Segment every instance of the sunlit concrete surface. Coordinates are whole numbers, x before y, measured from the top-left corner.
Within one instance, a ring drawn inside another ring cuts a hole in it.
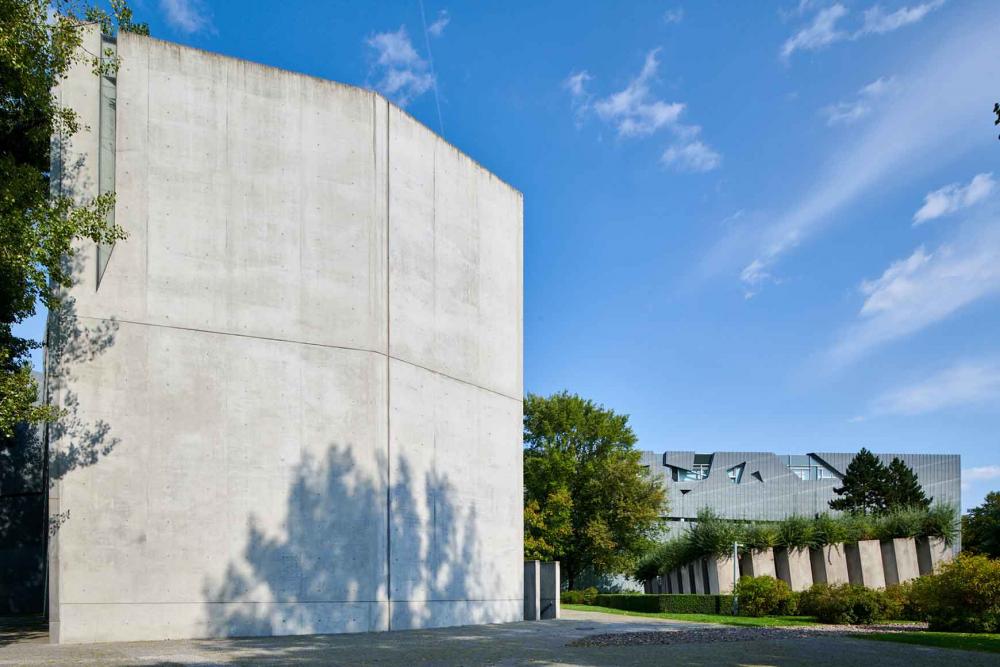
[[[79,110],[85,130],[63,145],[56,187],[84,200],[111,184],[117,192],[115,219],[130,235],[112,248],[80,247],[76,285],[53,321],[49,359],[51,398],[68,412],[52,436],[54,459],[50,515],[55,532],[50,551],[50,602],[53,642],[72,642],[353,632],[510,621],[522,618],[522,197],[510,187],[376,93],[123,32],[116,45],[121,67],[113,81],[100,82],[87,62],[78,65],[58,91],[62,102]],[[83,46],[100,54],[101,37],[91,30]]]
[[[0,665],[59,665],[82,664],[121,665],[376,665],[380,667],[499,665],[576,666],[742,665],[753,666],[811,665],[818,667],[842,667],[846,665],[874,665],[893,667],[947,666],[958,662],[967,667],[996,665],[996,657],[988,654],[828,636],[789,639],[610,647],[569,647],[568,643],[594,634],[674,631],[708,627],[698,624],[570,611],[563,611],[564,619],[386,633],[209,640],[192,640],[59,646],[26,642],[0,644]]]

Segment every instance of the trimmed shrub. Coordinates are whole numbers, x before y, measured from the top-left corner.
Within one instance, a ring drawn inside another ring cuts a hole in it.
[[[562,604],[594,605],[599,593],[598,589],[594,587],[590,587],[582,590],[570,590],[562,591],[560,595],[560,600]]]
[[[628,611],[651,613],[665,612],[669,613],[714,614],[730,615],[732,611],[732,596],[727,595],[650,594],[640,595],[601,594],[596,597],[595,605]]]
[[[880,592],[857,585],[845,584],[833,586],[823,583],[815,584],[800,595],[799,610],[801,614],[814,616],[822,622],[836,624],[867,624],[883,618],[883,602]]]
[[[800,610],[799,612],[801,594],[798,592],[790,591],[788,597],[781,602],[775,611],[775,615],[786,616],[795,616],[800,615]]]
[[[913,609],[927,620],[931,631],[975,632],[1000,632],[1000,560],[992,560],[984,556],[961,554],[953,561],[945,564],[938,573],[919,578],[912,584],[911,601]]]
[[[735,593],[738,597],[740,615],[758,617],[777,613],[788,601],[791,596],[791,590],[785,582],[770,576],[765,575],[756,577],[745,576],[740,578],[735,587]]]

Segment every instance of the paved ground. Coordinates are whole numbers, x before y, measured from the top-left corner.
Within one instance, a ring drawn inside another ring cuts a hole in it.
[[[64,646],[48,645],[38,628],[22,633],[0,627],[0,665],[53,665],[76,664],[125,665],[376,665],[380,667],[511,665],[563,666],[738,665],[749,667],[778,665],[911,667],[938,665],[973,667],[998,664],[997,655],[910,646],[825,635],[704,643],[622,646],[566,646],[588,636],[612,633],[676,632],[717,626],[651,619],[633,619],[596,613],[566,611],[563,620],[390,633],[201,641],[173,641]]]

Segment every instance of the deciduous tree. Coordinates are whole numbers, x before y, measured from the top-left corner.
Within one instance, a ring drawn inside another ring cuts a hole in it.
[[[563,392],[546,397],[529,394],[524,404],[525,557],[560,560],[564,576],[571,588],[580,574],[586,571],[599,576],[630,572],[636,561],[650,546],[665,508],[665,492],[660,481],[652,477],[640,461],[640,452],[635,449],[636,436],[628,424],[628,417],[607,409],[579,396]]]
[[[72,275],[67,258],[72,257],[75,240],[88,239],[96,243],[111,243],[124,237],[123,230],[109,221],[108,213],[115,203],[112,192],[85,202],[50,192],[50,169],[54,136],[64,140],[82,129],[73,109],[62,107],[52,91],[76,62],[89,62],[95,70],[104,72],[109,63],[99,54],[87,54],[81,50],[81,26],[84,21],[99,22],[106,31],[127,30],[149,34],[146,25],[135,23],[125,0],[111,0],[112,13],[66,0],[0,0],[0,443],[11,437],[17,422],[36,422],[54,417],[52,410],[36,404],[37,386],[30,373],[29,353],[39,343],[14,335],[13,326],[33,315],[39,302],[52,309],[61,290],[71,285]]]

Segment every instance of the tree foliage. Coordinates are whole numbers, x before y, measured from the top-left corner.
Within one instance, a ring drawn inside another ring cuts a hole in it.
[[[894,457],[886,470],[885,503],[887,509],[914,508],[920,508],[925,509],[929,508],[933,499],[926,496],[913,470],[898,457]]]
[[[529,394],[524,403],[525,558],[561,560],[561,569],[570,584],[584,571],[599,575],[627,573],[650,546],[665,508],[665,492],[659,480],[652,477],[640,462],[640,452],[635,449],[636,437],[628,423],[628,418],[573,394],[564,392],[545,397]]]
[[[886,482],[887,468],[875,455],[863,447],[849,464],[843,478],[843,486],[833,489],[839,497],[829,502],[831,509],[856,513],[875,514],[883,512],[886,508]]]
[[[61,106],[53,91],[75,63],[89,61],[98,72],[107,64],[100,54],[86,54],[81,48],[81,26],[84,21],[98,21],[108,28],[148,33],[146,25],[135,23],[125,0],[112,0],[112,14],[64,0],[0,0],[0,391],[0,441],[10,438],[17,422],[37,422],[56,416],[50,409],[36,404],[37,386],[30,372],[29,353],[38,343],[14,335],[13,326],[34,314],[39,301],[49,309],[58,303],[58,294],[72,283],[71,257],[76,240],[87,239],[96,243],[111,243],[125,237],[122,229],[109,222],[108,214],[115,203],[112,192],[81,202],[62,192],[50,192],[51,151],[81,129],[75,110]]]
[[[829,502],[830,509],[863,514],[879,514],[910,508],[929,509],[932,499],[926,496],[913,470],[903,461],[895,456],[888,466],[866,448],[862,448],[847,467],[841,487],[834,489],[839,497]]]
[[[971,554],[978,554],[1000,559],[1000,492],[989,492],[982,505],[972,508],[962,519],[962,544],[963,550]]]

